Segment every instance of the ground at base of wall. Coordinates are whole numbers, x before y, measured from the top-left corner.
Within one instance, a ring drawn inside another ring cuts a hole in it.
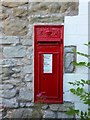
[[[26,107],[14,109],[10,109],[8,108],[2,109],[2,118],[6,120],[9,119],[16,119],[16,118],[20,119],[24,118],[28,119],[30,118],[30,120],[31,120],[31,118],[35,118],[33,119],[37,118],[41,120],[44,119],[49,119],[47,118],[54,119],[65,119],[65,118],[70,120],[71,119],[75,119],[75,116],[71,116],[66,114],[66,113],[70,107],[73,107],[74,109],[74,104],[70,102],[65,102],[62,104],[39,104],[41,103],[37,104],[34,104],[30,107]]]

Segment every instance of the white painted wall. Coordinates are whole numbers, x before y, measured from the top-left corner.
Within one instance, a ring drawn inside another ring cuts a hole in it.
[[[77,51],[81,52],[88,53],[88,48],[84,45],[82,44],[88,43],[88,0],[85,1],[79,0],[79,15],[77,16],[66,16],[65,19],[65,25],[64,34],[65,32],[64,41],[65,41],[64,44],[65,46],[72,45],[76,45],[77,47]],[[87,106],[82,104],[78,97],[74,96],[73,94],[69,92],[69,90],[71,86],[71,85],[68,84],[69,81],[73,81],[82,79],[86,79],[87,81],[88,77],[88,69],[84,67],[83,68],[79,67],[76,67],[76,69],[75,73],[65,74],[64,75],[64,101],[70,101],[75,102],[75,108],[78,109],[83,110],[87,110]],[[87,58],[83,57],[79,55],[77,55],[77,62],[83,61],[87,61]],[[84,88],[88,90],[88,86],[87,86]]]

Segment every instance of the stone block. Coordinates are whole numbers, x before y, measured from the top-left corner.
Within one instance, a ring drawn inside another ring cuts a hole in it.
[[[21,69],[19,68],[12,68],[12,70],[16,73],[20,73]]]
[[[24,0],[22,3],[22,1],[18,2],[19,1],[15,2],[17,1],[13,2],[12,2],[9,0],[5,1],[3,1],[2,4],[2,6],[9,8],[13,8],[16,7],[27,4],[28,2],[28,0]]]
[[[65,46],[65,50],[64,59],[64,72],[67,73],[71,73],[75,72],[75,64],[74,66],[73,62],[76,61],[76,54],[73,52],[76,50],[76,46]]]
[[[8,68],[2,68],[2,80],[9,79],[11,76],[12,75],[14,74],[14,70],[13,72],[11,67],[6,67]]]
[[[73,116],[65,114],[67,113],[62,112],[58,112],[58,119],[73,119],[75,117]]]
[[[26,103],[22,103],[24,102],[20,103],[20,107],[25,107],[26,105]]]
[[[21,39],[21,41],[22,45],[27,46],[32,46],[33,41],[30,37],[30,40],[29,38],[27,39]]]
[[[28,10],[19,8],[14,8],[13,11],[13,15],[17,17],[24,17],[28,15]]]
[[[2,105],[4,105],[9,108],[17,108],[18,106],[18,102],[17,104],[16,98],[8,99],[4,99],[3,97],[2,101]]]
[[[17,79],[17,78],[20,79],[21,75],[20,73],[16,73],[12,75],[12,78]]]
[[[0,76],[2,73],[2,66],[0,64]]]
[[[21,109],[14,110],[12,113],[11,119],[12,118],[20,118],[20,119],[24,118],[29,119],[27,118],[32,118],[32,109],[26,108],[19,108]]]
[[[43,118],[55,118],[55,113],[51,111],[47,110],[46,110],[44,111],[43,112]]]
[[[33,91],[33,86],[32,82],[26,82],[27,86],[27,88],[31,91]]]
[[[23,73],[29,74],[27,73],[33,73],[33,66],[31,65],[27,65],[22,68]]]
[[[29,22],[30,24],[37,23],[64,23],[64,17],[58,17],[54,15],[55,16],[51,16],[41,17],[42,16],[38,17],[29,17]]]
[[[33,94],[32,93],[30,90],[24,87],[20,89],[18,100],[21,101],[23,101],[26,102],[24,101],[28,102],[32,101]]]
[[[4,47],[3,54],[4,56],[9,58],[16,57],[20,58],[25,56],[26,55],[26,51],[25,47],[23,47],[19,45],[18,46],[10,47]]]
[[[26,18],[26,20],[22,20],[17,18],[16,19],[12,18],[9,18],[5,20],[4,23],[4,29],[3,27],[5,34],[5,35],[10,36],[23,36],[27,34],[27,28],[28,22]]]
[[[49,105],[51,111],[58,111],[59,107],[59,104],[51,104],[53,105]]]
[[[34,107],[34,103],[30,102],[27,102],[26,105],[26,107]]]
[[[35,14],[39,15],[54,14],[61,14],[61,16],[72,15],[77,15],[78,13],[78,2],[41,2],[37,3],[36,1],[36,3],[32,2],[34,3],[29,3],[29,7],[30,5],[29,9],[29,13],[32,14],[37,15]]]
[[[5,45],[14,44],[14,45],[18,43],[19,43],[19,37],[15,36],[4,36],[0,37],[0,44]]]
[[[65,53],[72,53],[76,50],[76,46],[70,45],[72,46],[65,46],[65,50],[64,48]]]
[[[19,79],[17,78],[13,79],[15,78],[10,78],[9,80],[5,80],[4,79],[3,84],[11,84],[15,86],[17,86],[21,85],[22,82],[20,78]]]
[[[13,88],[14,86],[11,84],[0,84],[0,90],[7,90],[8,89],[9,90]]]
[[[45,110],[49,108],[49,105],[46,105],[42,106],[42,109]]]
[[[59,107],[58,111],[61,112],[66,112],[70,109],[68,108],[74,108],[75,107],[73,103],[69,102],[64,102],[64,103],[59,105]]]
[[[23,57],[25,58],[22,58],[21,62],[23,62],[21,63],[25,65],[29,65],[33,64],[33,62],[32,58],[27,57]],[[27,53],[26,54],[27,56]]]
[[[25,77],[25,81],[28,82],[32,82],[33,81],[33,77],[32,74],[26,74]]]
[[[2,60],[2,64],[3,66],[7,65],[7,67],[14,66],[18,65],[18,61],[14,59],[10,58],[12,59],[4,59]],[[21,64],[20,62],[19,66]]]
[[[9,16],[10,15],[6,13],[2,14],[4,13],[0,13],[0,20],[4,20],[8,18]]]
[[[11,89],[13,90],[2,90],[2,98],[10,99],[15,97],[16,95],[16,89]]]
[[[33,62],[32,58],[33,60],[33,48],[31,46],[27,51],[27,55],[26,55],[28,59],[32,60]]]

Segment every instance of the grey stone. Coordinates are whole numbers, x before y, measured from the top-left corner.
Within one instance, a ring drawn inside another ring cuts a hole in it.
[[[2,61],[2,65],[5,66],[9,67],[13,66],[22,65],[21,61],[19,60],[17,60],[12,58],[10,59],[3,59]]]
[[[10,108],[17,108],[18,106],[18,102],[17,104],[16,98],[10,99],[4,99],[3,97],[2,102],[2,104]]]
[[[11,89],[13,90],[2,90],[2,98],[5,98],[9,99],[15,97],[16,93],[16,89]]]
[[[49,7],[49,11],[52,13],[56,13],[60,12],[61,4],[56,2],[57,3],[53,2],[52,2]]]
[[[19,86],[21,83],[22,82],[20,78],[19,79],[15,78],[16,79],[13,78],[11,78],[8,80],[3,81],[4,84],[11,84],[17,86]]]
[[[64,106],[62,105],[61,104],[58,111],[63,112],[65,112],[69,110],[69,107]]]
[[[30,82],[34,81],[33,80],[33,78],[32,74],[26,74],[25,79],[25,81]]]
[[[3,28],[5,35],[12,36],[23,36],[27,34],[27,29],[28,31],[27,27],[28,23],[27,19],[18,19],[17,17],[13,18],[15,17],[11,18],[13,17],[8,17],[4,22],[4,27]]]
[[[30,47],[27,52],[27,58],[33,61],[32,59],[33,57],[33,49],[34,48]]]
[[[21,41],[22,45],[27,46],[32,46],[32,41],[34,41],[30,38],[31,39],[27,38],[29,39],[21,39]]]
[[[24,118],[28,118],[26,119],[31,118],[32,118],[32,109],[26,108],[19,108],[21,109],[17,109],[12,112],[12,114],[11,118],[21,118],[19,119]]]
[[[2,53],[2,46],[0,46],[0,53]]]
[[[25,73],[33,73],[33,69],[32,65],[27,65],[23,67],[22,71]]]
[[[23,17],[28,15],[28,13],[27,9],[21,8],[14,8],[13,11],[13,15],[17,17]]]
[[[10,47],[4,47],[3,54],[5,57],[16,57],[20,58],[25,56],[26,55],[26,51],[25,47],[23,47],[19,45],[18,46]]]
[[[24,87],[20,89],[18,100],[21,101],[25,101],[28,102],[26,101],[30,102],[31,101],[33,96],[31,91],[28,89]]]
[[[69,108],[74,108],[74,104],[70,102],[64,102],[64,103],[59,105],[59,110],[57,111],[64,112],[65,112],[69,110]]]
[[[73,63],[76,59],[76,57],[74,53],[65,53],[65,59],[64,57],[65,62],[64,67],[65,73],[71,73],[75,71],[75,65]]]
[[[26,107],[34,107],[34,103],[28,102],[26,103]]]
[[[25,107],[26,105],[26,103],[20,103],[20,107]]]
[[[11,75],[15,73],[13,72],[11,67],[6,67],[8,68],[2,68],[2,74],[3,72],[2,76],[2,80],[10,79]]]
[[[38,119],[41,119],[42,115],[41,110],[39,109],[33,109],[32,116],[32,118],[36,119],[34,118]]]
[[[15,66],[16,65],[16,61],[12,59],[3,59],[2,64],[3,65],[11,66]]]
[[[2,74],[2,81],[5,80],[9,80],[10,78],[10,76],[3,76]]]
[[[2,66],[0,66],[0,76],[2,73]]]
[[[3,20],[7,19],[9,16],[9,14],[3,13],[5,14],[1,13],[0,14],[0,21]]]
[[[72,102],[66,101],[65,100],[63,105],[67,107],[74,107],[74,103]]]
[[[13,8],[16,7],[27,4],[28,0],[26,0],[22,2],[20,2],[22,1],[18,2],[14,3],[16,2],[12,2],[6,1],[7,2],[2,2],[2,5],[9,8]]]
[[[20,78],[20,74],[18,73],[16,73],[12,75],[12,78]]]
[[[47,110],[46,109],[43,113],[43,118],[55,118],[55,113],[51,111]]]
[[[2,65],[2,61],[4,60],[0,59],[0,65]]]
[[[8,110],[7,111],[7,112],[6,116],[3,117],[7,118],[11,118],[11,117],[13,110],[14,109],[10,109]]]
[[[69,52],[69,53],[73,52],[72,53],[76,50],[76,46],[71,46],[73,45],[69,46],[65,46],[64,49],[65,53]]]
[[[21,62],[24,64],[31,65],[33,62],[33,60],[28,58],[29,57],[24,57],[26,58],[22,58]],[[27,53],[26,54],[27,56]]]
[[[38,2],[34,3],[30,3],[29,12],[30,14],[39,15],[45,15],[43,16],[50,14],[54,14],[55,13],[57,15],[61,14],[59,15],[64,16],[65,16],[73,12],[74,11],[75,11],[75,15],[79,14],[78,13],[78,1],[77,3],[75,2],[57,2],[59,3],[53,2],[54,3],[50,2],[44,2],[46,3],[41,2],[37,3]],[[73,14],[74,16],[74,13]]]
[[[15,44],[19,43],[19,38],[15,36],[11,37],[13,36],[2,36],[4,37],[0,37],[0,44],[7,45],[11,44]]]
[[[9,76],[13,74],[15,72],[13,72],[11,67],[6,67],[8,68],[2,68],[2,73],[6,74],[5,75],[5,76]]]
[[[65,73],[73,73],[75,70],[75,64],[74,66],[73,62],[76,61],[76,54],[73,52],[76,51],[76,46],[65,46],[64,52],[65,50],[64,59],[64,69]]]
[[[42,106],[42,109],[45,110],[49,108],[49,105],[46,105]]]
[[[58,111],[59,107],[59,104],[53,104],[48,106],[51,108],[49,109],[53,111]]]
[[[61,112],[56,113],[58,114],[58,119],[62,119],[63,117],[63,119],[68,118],[69,119],[70,118],[74,118],[74,116],[69,115],[65,114],[67,113]]]
[[[64,23],[64,17],[58,17],[54,15],[52,16],[43,17],[39,17],[35,16],[37,17],[33,16],[35,17],[31,17],[30,16],[29,21],[30,24],[37,23],[41,23],[39,22],[43,23],[47,23],[45,22],[50,23],[59,23],[57,22],[62,23]]]
[[[21,70],[18,68],[12,68],[12,69],[15,73],[19,73]]]
[[[4,90],[3,89],[5,90],[10,89],[12,89],[14,86],[11,84],[3,84],[1,85],[0,83],[0,89]]]
[[[0,84],[2,84],[2,75],[0,75]]]
[[[27,86],[27,88],[31,91],[33,91],[33,87],[32,82],[26,82]]]

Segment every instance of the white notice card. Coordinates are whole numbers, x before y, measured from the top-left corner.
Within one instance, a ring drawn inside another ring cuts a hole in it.
[[[44,73],[52,73],[52,54],[44,54]]]

